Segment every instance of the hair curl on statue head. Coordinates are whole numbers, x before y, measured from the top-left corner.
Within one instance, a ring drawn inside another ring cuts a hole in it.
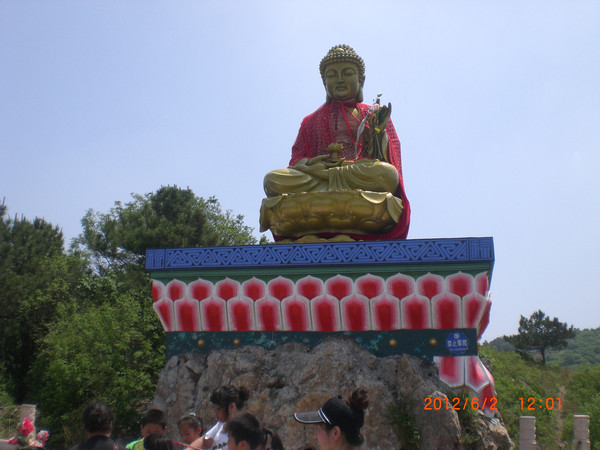
[[[343,44],[333,46],[321,61],[319,66],[320,74],[324,84],[325,82],[325,70],[327,65],[331,63],[344,62],[351,62],[357,65],[359,74],[359,82],[361,87],[364,83],[365,77],[365,66],[364,61],[350,46]]]

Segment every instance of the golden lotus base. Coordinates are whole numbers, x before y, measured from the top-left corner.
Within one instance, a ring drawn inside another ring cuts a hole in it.
[[[314,242],[320,239],[316,236],[307,236],[321,233],[352,234],[379,234],[391,231],[400,218],[403,209],[401,200],[390,193],[355,190],[312,192],[282,195],[263,199],[260,214],[260,232],[270,230],[279,237],[295,239],[304,235],[306,241]],[[348,240],[352,239],[346,236]]]

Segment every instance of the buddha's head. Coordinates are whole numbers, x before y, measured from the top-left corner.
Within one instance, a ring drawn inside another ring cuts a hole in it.
[[[365,77],[365,67],[363,59],[350,47],[346,45],[338,45],[331,48],[325,57],[321,60],[319,68],[326,91],[326,99],[327,103],[334,101],[354,101],[361,102],[363,99],[363,88]]]

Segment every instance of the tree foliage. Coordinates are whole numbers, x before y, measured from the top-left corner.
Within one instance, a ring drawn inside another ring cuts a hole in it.
[[[575,335],[573,338],[568,340],[567,347],[563,349],[549,349],[546,354],[546,363],[558,365],[575,369],[587,365],[600,365],[600,327],[592,329],[574,329]],[[502,336],[494,339],[489,342],[484,341],[483,345],[493,347],[500,351],[514,351],[515,347],[509,343]]]
[[[34,366],[35,383],[33,393],[39,405],[45,425],[53,430],[52,445],[66,448],[81,438],[79,424],[83,407],[91,401],[98,400],[109,404],[115,413],[117,428],[115,432],[132,431],[136,428],[139,411],[144,401],[151,397],[160,370],[164,362],[164,335],[153,310],[137,298],[135,293],[122,290],[122,284],[114,274],[109,273],[101,277],[89,275],[79,292],[94,291],[93,297],[73,298],[68,302],[58,305],[58,316],[43,344]]]
[[[61,230],[42,219],[37,218],[32,221],[22,218],[9,219],[6,207],[3,203],[0,208],[0,374],[4,377],[6,388],[18,403],[25,400],[27,375],[40,338],[46,334],[49,324],[53,318],[56,305],[64,295],[66,287],[70,279],[70,263],[63,250],[63,235]]]
[[[521,358],[513,352],[498,350],[491,346],[480,346],[479,351],[480,356],[494,377],[499,411],[513,441],[519,442],[519,417],[523,415],[532,415],[536,417],[536,425],[537,443],[543,448],[565,448],[573,443],[573,415],[578,414],[590,414],[590,438],[593,448],[600,448],[600,417],[598,413],[600,405],[600,365],[569,368],[553,365],[541,365],[533,361]],[[554,398],[554,409],[539,408],[537,402],[531,410],[526,408],[528,398],[541,399]],[[561,399],[559,410],[557,396]],[[521,399],[523,399],[525,408],[522,408]]]
[[[583,329],[581,330],[575,329],[575,337],[569,340],[566,348],[564,349],[549,351],[546,359],[548,364],[557,364],[563,366],[574,367],[588,365],[600,365],[600,327],[593,329]]]
[[[560,410],[550,411],[544,408],[536,408],[530,412],[526,407],[528,398],[540,399],[561,397],[561,386],[568,385],[571,375],[570,371],[556,367],[543,366],[532,361],[523,359],[513,352],[503,352],[491,347],[482,347],[479,352],[480,356],[489,368],[494,378],[499,411],[513,442],[519,442],[519,417],[525,415],[532,415],[536,417],[536,431],[538,444],[543,448],[556,448],[557,444],[561,438],[558,428]],[[562,407],[565,408],[569,402],[562,397]],[[521,398],[524,402],[525,409],[521,409]]]
[[[117,419],[117,432],[136,429],[140,411],[152,397],[159,371],[164,361],[164,331],[152,307],[151,281],[144,269],[145,251],[150,248],[250,244],[257,243],[251,228],[243,224],[243,217],[223,210],[216,198],[202,199],[189,190],[176,187],[162,187],[152,194],[134,195],[129,203],[116,202],[107,214],[89,211],[82,220],[83,232],[69,251],[65,253],[62,231],[41,219],[8,219],[6,205],[0,204],[0,389],[18,403],[26,401],[39,404],[40,423],[51,429],[51,446],[67,449],[73,442],[82,438],[79,434],[82,408],[91,400],[101,400],[112,406]]]
[[[244,225],[242,215],[235,216],[229,211],[223,212],[217,199],[212,197],[207,200],[197,196],[189,189],[182,189],[175,186],[163,186],[155,192],[144,195],[133,194],[133,200],[127,203],[116,202],[114,207],[107,213],[98,213],[90,209],[82,221],[83,233],[78,240],[79,248],[90,252],[97,270],[101,272],[107,269],[121,269],[142,264],[146,250],[153,248],[168,248],[256,244],[257,240],[252,234],[252,228]]]
[[[590,416],[589,431],[589,437],[590,441],[594,443],[593,449],[600,448],[600,393],[596,393],[584,404],[582,409],[584,413]]]
[[[539,310],[531,314],[530,318],[520,317],[518,334],[510,336],[504,336],[504,339],[515,347],[518,352],[523,353],[530,351],[539,352],[543,365],[546,361],[546,351],[549,349],[561,349],[567,347],[567,340],[575,336],[575,332],[572,326],[568,327],[566,323],[562,323],[555,317],[551,320],[543,311]]]
[[[164,331],[152,307],[151,281],[144,269],[144,255],[147,248],[256,244],[251,228],[244,225],[242,216],[235,216],[229,211],[223,212],[217,199],[200,199],[189,189],[162,187],[152,194],[136,195],[127,203],[117,202],[108,213],[88,212],[82,221],[83,233],[66,253],[61,230],[41,219],[8,219],[6,205],[0,205],[0,394],[19,403],[25,402],[37,403],[40,408],[39,425],[50,428],[53,448],[66,448],[83,437],[79,435],[82,409],[92,400],[101,400],[112,406],[117,420],[117,432],[137,428],[139,415],[152,396],[159,371],[164,363]]]

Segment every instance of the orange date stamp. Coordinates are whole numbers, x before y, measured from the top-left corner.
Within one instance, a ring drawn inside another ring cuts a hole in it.
[[[520,405],[521,410],[535,411],[537,409],[544,409],[548,411],[551,411],[556,408],[559,410],[562,410],[562,403],[560,397],[552,398],[553,397],[537,398],[531,397],[527,398],[519,397]]]
[[[467,397],[463,398],[457,397],[450,398],[446,397],[426,397],[424,400],[424,410],[434,411],[435,410],[465,410],[470,409],[474,410],[485,409],[497,411],[497,398],[495,397],[480,399],[476,397],[471,398]]]

